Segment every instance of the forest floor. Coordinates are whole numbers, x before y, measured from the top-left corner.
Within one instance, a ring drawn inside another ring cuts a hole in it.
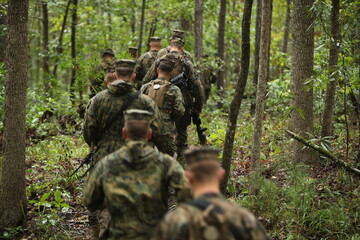
[[[246,114],[239,115],[238,132],[236,136],[232,174],[228,187],[228,196],[230,200],[250,209],[263,224],[273,239],[360,239],[360,180],[338,166],[315,154],[313,162],[305,163],[293,163],[289,157],[292,141],[285,135],[284,131],[287,127],[287,122],[277,118],[268,117],[264,123],[265,130],[263,136],[261,159],[261,171],[264,178],[251,181],[249,174],[252,132],[253,126],[252,117]],[[38,137],[34,134],[28,144],[26,161],[27,171],[28,222],[26,229],[9,229],[0,239],[91,239],[91,230],[88,222],[87,211],[82,204],[83,179],[81,175],[86,171],[87,165],[77,175],[70,177],[71,172],[80,164],[80,159],[87,155],[88,147],[84,142],[79,127],[68,125],[60,127],[58,123],[52,123],[55,129],[43,131],[43,137]],[[226,117],[219,111],[208,108],[203,111],[204,126],[208,128],[209,144],[221,149],[225,135]],[[333,141],[336,156],[345,159],[345,149],[342,132]],[[351,130],[351,140],[349,148],[352,157],[359,147],[357,140],[358,135],[355,128]],[[248,189],[250,184],[259,186],[259,190],[255,196],[248,196]],[[195,128],[191,126],[190,131],[190,143],[197,143]]]

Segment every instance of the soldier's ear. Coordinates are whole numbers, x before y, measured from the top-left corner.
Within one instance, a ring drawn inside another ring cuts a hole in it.
[[[135,80],[136,76],[136,73],[133,73],[132,76],[132,81]]]
[[[221,167],[218,171],[217,176],[218,174],[218,178],[221,182],[224,178],[225,174],[225,170],[222,168]]]
[[[156,74],[159,75],[159,68],[156,69]]]
[[[149,141],[152,137],[152,130],[150,127],[148,131],[147,138],[145,138]]]
[[[188,180],[188,181],[191,185],[193,182],[193,175],[191,171],[185,170],[185,175]]]
[[[116,80],[117,79],[117,75],[115,71],[113,74],[114,79]]]
[[[122,135],[124,139],[127,139],[128,137],[127,133],[126,128],[123,128],[122,131]]]

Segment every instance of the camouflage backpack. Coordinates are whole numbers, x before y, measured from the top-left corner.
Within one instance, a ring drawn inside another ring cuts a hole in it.
[[[228,221],[227,216],[226,217],[223,210],[220,206],[213,204],[205,199],[196,199],[185,204],[198,208],[200,210],[200,214],[195,214],[191,213],[192,217],[191,219],[190,230],[189,229],[190,236],[189,240],[238,240],[242,239],[240,231],[237,227]]]
[[[147,95],[154,100],[154,101],[159,108],[160,108],[163,106],[164,98],[169,86],[171,83],[165,80],[154,80],[149,84],[148,88],[148,92]]]

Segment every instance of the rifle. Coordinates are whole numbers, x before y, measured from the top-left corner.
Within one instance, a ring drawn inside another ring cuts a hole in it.
[[[177,86],[181,89],[183,87],[187,87],[188,85],[188,79],[185,73],[183,72],[179,74],[170,80],[170,84],[171,83]]]
[[[92,161],[93,156],[94,152],[91,152],[83,158],[81,163],[77,168],[70,176],[71,177],[79,171],[81,167],[82,168],[85,164],[90,164]],[[91,165],[87,170],[81,177],[84,177],[88,172],[91,168]]]
[[[196,125],[196,129],[199,140],[201,145],[205,145],[206,143],[206,137],[205,130],[206,132],[207,128],[202,128],[201,125],[202,122],[201,121],[199,114],[198,114],[193,111],[192,116],[192,120],[195,125]]]

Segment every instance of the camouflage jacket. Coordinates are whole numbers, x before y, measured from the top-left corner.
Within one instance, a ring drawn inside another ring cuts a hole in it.
[[[122,129],[124,125],[124,119],[123,115],[117,118],[104,133],[103,130],[113,116],[117,115],[127,98],[136,91],[131,83],[121,80],[117,80],[108,85],[108,89],[102,91],[94,96],[89,102],[86,109],[83,133],[85,140],[90,147],[93,145],[97,148],[92,160],[96,162],[103,157],[113,152],[118,149],[124,144],[124,140],[122,136]],[[154,137],[161,121],[159,111],[153,100],[146,95],[140,94],[130,105],[127,109],[140,109],[149,111],[154,113],[154,121],[151,126],[154,132]]]
[[[229,203],[220,194],[208,193],[199,197],[211,203],[204,211],[199,208],[188,204],[181,204],[177,209],[172,212],[168,213],[159,226],[154,238],[157,240],[232,240],[234,239],[230,230],[230,224],[237,229],[241,239],[246,240],[264,240],[269,239],[266,235],[265,231],[257,219],[249,212],[245,209]],[[211,210],[215,207],[222,209],[222,213],[215,213]]]
[[[183,115],[185,111],[182,94],[180,89],[176,86],[172,84],[167,84],[169,85],[165,85],[167,89],[165,90],[163,98],[161,104],[158,104],[162,119],[162,128],[163,128],[162,132],[166,135],[175,135],[176,133],[175,121],[180,120]],[[168,82],[163,78],[159,78],[152,81],[142,86],[141,91],[143,94],[148,95],[149,89],[153,87],[156,84],[161,84],[163,85]]]
[[[170,47],[168,47],[161,49],[157,54],[156,59],[158,59],[167,54],[170,52]],[[187,51],[184,48],[182,55],[187,58],[187,59],[193,63],[194,63],[192,55]]]
[[[135,84],[137,89],[141,89],[140,88],[142,84],[142,81],[147,72],[155,61],[158,51],[156,50],[152,50],[150,51],[145,53],[138,58],[136,62],[135,71],[136,75]]]
[[[99,209],[105,202],[110,214],[111,218],[108,230],[109,234],[109,239],[119,239],[126,240],[131,239],[144,240],[148,240],[153,233],[155,228],[166,213],[168,209],[167,203],[168,193],[168,187],[175,188],[177,195],[177,201],[182,202],[188,200],[190,196],[190,190],[182,168],[178,162],[169,156],[156,151],[146,140],[127,140],[125,145],[115,152],[105,157],[96,165],[85,186],[84,195],[84,203],[91,210]]]
[[[101,91],[105,89],[106,89],[106,87],[104,83],[105,73],[105,69],[113,65],[114,61],[104,61],[104,60],[100,63],[102,64],[97,65],[95,69],[90,78],[90,90],[92,94],[92,96]]]
[[[182,67],[179,68],[175,67],[173,74],[173,76],[177,76],[179,74],[184,70],[185,73],[188,79],[187,83],[187,87],[180,88],[182,93],[186,110],[188,110],[192,108],[196,111],[200,113],[202,109],[204,102],[204,91],[198,75],[192,63],[184,58],[181,54],[177,53],[170,53],[177,55],[180,59],[179,61],[184,64],[184,68]],[[160,58],[156,60],[148,71],[146,75],[143,80],[143,83],[147,83],[156,78],[158,73],[156,71],[162,58],[165,58],[166,54]]]

